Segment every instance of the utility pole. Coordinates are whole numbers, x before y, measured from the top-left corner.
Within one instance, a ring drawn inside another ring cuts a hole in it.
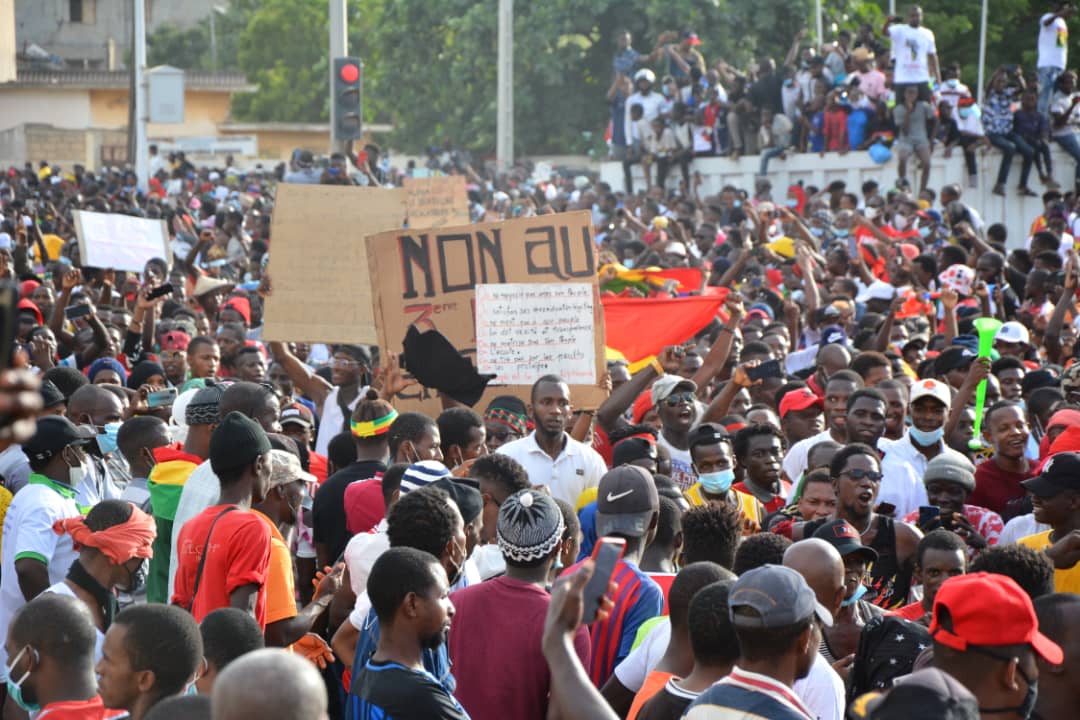
[[[513,0],[499,0],[498,7],[497,93],[497,118],[496,163],[499,171],[509,170],[513,166],[514,160],[513,51]]]
[[[134,127],[135,131],[134,164],[138,189],[144,192],[148,191],[149,169],[147,125],[147,88],[145,83],[146,51],[145,0],[134,0],[134,40],[133,44],[134,104]]]
[[[332,123],[335,116],[335,108],[336,100],[334,91],[335,83],[335,74],[333,59],[347,56],[348,52],[347,23],[347,0],[329,0],[329,57],[328,84],[327,89],[330,95],[330,117]],[[348,143],[344,141],[334,141],[332,131],[329,140],[330,152],[346,152]]]

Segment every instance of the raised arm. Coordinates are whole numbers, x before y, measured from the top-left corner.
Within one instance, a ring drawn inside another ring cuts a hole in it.
[[[270,350],[275,359],[280,363],[298,389],[315,403],[321,414],[324,402],[333,388],[331,384],[312,371],[290,352],[284,343],[278,341],[274,341],[269,344]]]

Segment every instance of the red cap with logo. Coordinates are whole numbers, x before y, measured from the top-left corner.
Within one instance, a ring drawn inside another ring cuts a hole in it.
[[[935,597],[929,631],[934,640],[957,651],[966,651],[970,645],[977,646],[1030,645],[1038,655],[1051,664],[1059,665],[1064,661],[1062,648],[1038,631],[1038,620],[1029,596],[1014,580],[1004,575],[985,573],[973,573],[952,578],[943,583]]]
[[[824,401],[808,388],[800,388],[789,392],[784,395],[779,406],[779,414],[781,418],[785,417],[788,412],[805,410],[811,407],[816,407],[822,410],[824,409]]]

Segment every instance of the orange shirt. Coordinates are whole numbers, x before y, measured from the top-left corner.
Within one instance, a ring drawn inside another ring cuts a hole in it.
[[[178,562],[172,603],[189,609],[197,623],[214,610],[230,606],[231,593],[241,587],[254,584],[259,586],[254,616],[261,628],[266,629],[266,597],[265,586],[269,570],[271,546],[271,533],[265,522],[255,512],[238,509],[221,515],[228,505],[213,505],[184,524],[179,534],[177,544]],[[198,594],[193,598],[197,573],[205,549],[207,555],[198,589]],[[220,514],[220,520],[213,524]]]
[[[265,588],[266,603],[265,622],[269,624],[294,617],[298,614],[297,610],[292,558],[289,548],[278,528],[269,517],[256,509],[254,512],[264,521],[270,530],[271,540],[269,567]]]
[[[647,702],[655,695],[662,690],[670,679],[675,678],[674,674],[661,671],[653,670],[646,678],[641,688],[635,696],[633,703],[627,716],[627,720],[635,720],[643,705]]]

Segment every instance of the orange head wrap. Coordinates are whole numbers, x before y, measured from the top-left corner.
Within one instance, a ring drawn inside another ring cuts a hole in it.
[[[115,564],[122,564],[134,558],[152,558],[152,544],[156,536],[156,525],[153,517],[132,504],[132,514],[126,522],[96,532],[88,528],[83,517],[68,518],[57,521],[52,527],[58,535],[70,534],[76,549],[82,546],[91,547],[99,550]]]

